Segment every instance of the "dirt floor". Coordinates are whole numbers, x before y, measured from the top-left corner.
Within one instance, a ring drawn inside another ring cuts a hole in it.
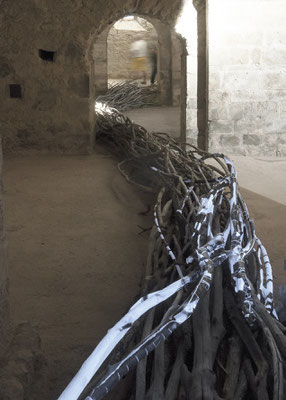
[[[151,228],[151,218],[138,215],[147,209],[130,184],[123,179],[117,169],[116,162],[107,154],[99,150],[96,154],[87,157],[73,156],[69,157],[44,155],[6,158],[4,162],[5,209],[9,246],[8,250],[10,283],[10,298],[12,317],[17,321],[28,320],[37,326],[42,340],[42,348],[49,361],[50,381],[50,393],[47,399],[55,400],[97,343],[107,331],[134,302],[134,298],[140,291],[140,286],[145,270],[145,258],[148,233],[140,234],[142,228]]]
[[[129,307],[138,293],[144,269],[147,240],[148,234],[140,234],[141,228],[151,227],[151,219],[138,214],[146,209],[144,203],[138,194],[119,174],[114,160],[101,149],[96,154],[89,156],[64,156],[38,155],[6,158],[4,164],[4,178],[6,213],[9,247],[10,291],[12,315],[15,320],[28,320],[37,325],[42,339],[42,347],[49,361],[50,381],[50,392],[48,399],[56,399],[65,386],[100,339]],[[286,281],[284,272],[286,206],[249,191],[241,189],[256,224],[257,232],[268,249],[273,264],[276,283]]]
[[[49,362],[49,380],[50,392],[46,399],[55,400],[83,362],[106,332],[134,302],[134,298],[140,291],[141,280],[144,275],[148,233],[141,234],[142,228],[149,228],[152,224],[152,218],[140,215],[146,208],[146,202],[151,200],[135,190],[118,172],[115,160],[103,148],[97,147],[96,153],[90,156],[34,155],[6,157],[4,161],[4,180],[6,223],[8,234],[8,245],[11,307],[12,317],[17,321],[28,320],[37,326],[42,340],[42,348]],[[255,223],[258,235],[268,250],[274,271],[276,292],[279,283],[286,283],[285,258],[286,195],[285,188],[286,160],[280,159],[267,160],[233,156],[239,175],[241,190]],[[147,122],[151,114],[151,123],[146,127],[151,130],[176,129],[177,119],[175,109],[170,123],[166,122],[166,113],[171,116],[170,109],[161,114],[155,109],[147,111],[143,109],[137,116]]]

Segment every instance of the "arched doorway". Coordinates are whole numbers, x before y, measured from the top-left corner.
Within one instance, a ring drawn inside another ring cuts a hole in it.
[[[149,124],[146,128],[153,131],[166,131],[180,141],[185,142],[186,138],[185,120],[186,116],[185,110],[186,106],[186,59],[187,55],[185,41],[175,31],[171,26],[157,19],[144,16],[128,15],[107,26],[96,39],[93,44],[91,52],[91,79],[93,102],[100,95],[106,92],[111,83],[122,80],[129,80],[133,79],[131,67],[130,44],[138,37],[144,37],[149,47],[155,46],[157,50],[158,66],[158,72],[156,79],[157,96],[153,105],[161,108],[154,111],[156,122],[154,126]],[[130,116],[138,123],[144,125],[145,120],[151,121],[147,110],[142,111],[143,119],[136,120],[137,115]],[[151,71],[150,61],[147,65],[147,86],[150,85]]]
[[[150,85],[151,69],[151,62],[150,55],[153,48],[156,50],[156,55],[158,52],[158,35],[154,26],[145,19],[137,16],[131,15],[132,16],[127,16],[115,22],[109,31],[107,39],[107,63],[108,85],[118,81],[135,81],[140,85],[142,80],[142,76],[139,73],[138,76],[132,68],[132,47],[135,42],[142,41],[146,44],[146,62],[145,66],[147,78],[146,81],[146,85]],[[156,82],[159,82],[159,74],[156,78]],[[158,64],[161,62],[158,59]]]

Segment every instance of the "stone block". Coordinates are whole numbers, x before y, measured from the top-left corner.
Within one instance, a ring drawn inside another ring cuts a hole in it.
[[[261,102],[246,102],[244,105],[244,113],[245,119],[254,120],[261,120],[266,121],[264,120],[270,119],[274,120],[279,118],[279,108],[278,103],[269,101],[263,101]]]
[[[223,146],[239,146],[240,142],[240,138],[238,136],[232,135],[221,135],[220,138],[220,144]]]
[[[286,67],[284,71],[278,72],[268,72],[264,73],[263,80],[264,85],[266,90],[285,90],[286,88]]]
[[[230,109],[230,119],[235,120],[240,120],[244,118],[245,111],[244,110],[244,103],[240,102],[236,102],[238,103],[231,103],[229,107]]]
[[[243,136],[243,144],[248,145],[259,146],[261,143],[261,137],[257,135],[253,134],[246,134],[244,135]]]
[[[228,104],[226,103],[220,103],[210,102],[209,105],[209,119],[213,121],[214,120],[227,120],[229,119]]]
[[[85,98],[89,97],[89,77],[86,73],[82,75],[70,77],[68,81],[68,85],[72,92],[80,97]]]
[[[209,130],[214,133],[229,133],[233,132],[233,126],[232,121],[228,121],[228,120],[225,121],[219,120],[215,121],[210,121],[209,126]]]
[[[276,102],[271,101],[267,101],[265,102],[257,102],[256,105],[256,113],[257,117],[266,119],[269,118],[274,119],[278,119],[279,117],[279,104]]]
[[[255,131],[256,126],[254,121],[244,120],[236,120],[238,121],[234,121],[234,132],[240,134],[246,134]]]
[[[279,119],[275,120],[269,120],[263,125],[263,129],[264,133],[269,134],[278,134],[285,133],[286,131],[286,119]]]

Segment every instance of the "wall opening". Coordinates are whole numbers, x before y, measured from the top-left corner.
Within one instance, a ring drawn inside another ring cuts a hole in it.
[[[22,89],[20,84],[9,84],[9,90],[10,98],[22,98]]]
[[[41,49],[39,49],[39,56],[42,60],[50,62],[54,62],[55,52],[53,51],[48,51]]]
[[[97,97],[105,94],[112,83],[123,81],[136,81],[138,85],[156,92],[151,104],[141,109],[127,114],[130,118],[150,131],[157,131],[166,132],[180,141],[186,142],[186,114],[185,110],[186,104],[186,60],[187,56],[186,41],[175,31],[173,27],[157,19],[146,16],[129,15],[107,26],[96,38],[91,46],[89,55],[90,65],[91,101],[93,105]],[[132,43],[137,40],[146,40],[147,46],[146,69],[146,84],[142,84],[144,76],[136,74],[132,67]],[[157,72],[153,86],[151,81],[152,75],[152,64],[150,52],[153,47],[157,53]],[[157,114],[154,119],[152,113]]]
[[[119,20],[113,25],[109,31],[107,39],[107,63],[108,85],[118,81],[136,81],[138,85],[151,85],[151,77],[154,67],[159,63],[158,46],[158,36],[155,27],[145,19],[137,16],[128,16]],[[160,80],[157,72],[153,83],[156,83]]]

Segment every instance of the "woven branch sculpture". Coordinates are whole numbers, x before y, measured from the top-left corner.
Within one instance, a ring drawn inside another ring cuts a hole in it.
[[[102,103],[107,105],[110,107],[115,107],[119,111],[125,111],[136,108],[140,108],[154,103],[154,95],[156,95],[156,88],[150,87],[140,87],[136,81],[120,81],[120,82],[112,84],[108,89],[106,93],[98,96],[96,100],[98,103]]]
[[[96,104],[98,139],[126,160],[119,163],[119,168],[126,178],[143,189],[158,193],[154,211],[154,224],[150,236],[145,279],[141,297],[128,312],[105,336],[60,397],[60,400],[74,399],[101,400],[126,374],[133,373],[130,385],[126,382],[125,400],[173,400],[177,399],[204,400],[228,399],[241,400],[285,400],[286,328],[279,322],[273,304],[273,292],[272,269],[265,249],[257,236],[246,206],[238,190],[237,176],[232,162],[221,154],[209,154],[190,146],[186,151],[165,133],[149,133],[143,128],[133,123],[118,111],[101,104]],[[116,392],[112,398],[118,399]]]

